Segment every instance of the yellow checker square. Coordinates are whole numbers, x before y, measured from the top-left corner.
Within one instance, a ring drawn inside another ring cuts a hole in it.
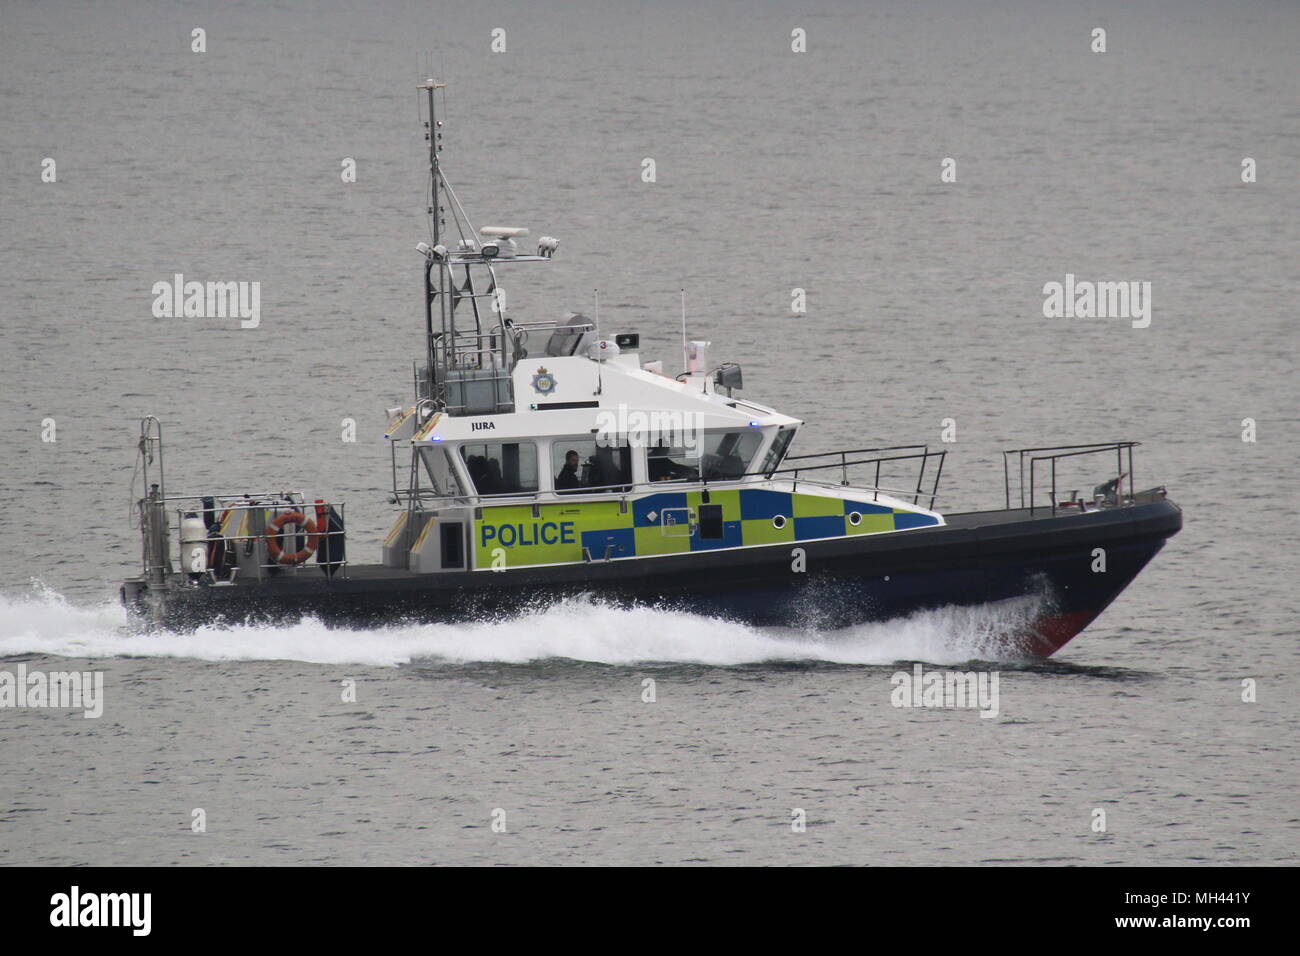
[[[567,503],[557,503],[542,506],[541,511],[548,520],[567,520],[576,522],[581,531],[613,530],[623,528],[631,528],[634,524],[634,516],[630,505],[625,512],[621,510],[620,501],[598,501]]]
[[[844,515],[844,501],[839,498],[801,494],[796,493],[792,496],[793,500],[793,517],[798,518],[840,516]]]
[[[681,535],[666,535],[660,526],[637,527],[634,532],[635,547],[637,556],[683,553],[689,552],[691,540],[689,536]]]
[[[895,530],[893,513],[866,513],[860,515],[860,523],[855,526],[850,519],[846,516],[845,529],[846,534],[855,535],[880,533]]]
[[[482,520],[493,524],[511,522],[532,521],[532,506],[522,505],[520,506],[510,506],[484,507]]]
[[[722,521],[741,521],[740,490],[723,490],[721,491],[710,491],[708,505],[721,505],[723,510]],[[690,492],[688,496],[688,505],[698,514],[699,506],[704,503],[702,494],[698,492]]]
[[[790,542],[795,541],[795,532],[793,520],[786,519],[783,527],[779,529],[774,526],[772,519],[750,519],[742,521],[742,540],[744,545],[748,546]]]

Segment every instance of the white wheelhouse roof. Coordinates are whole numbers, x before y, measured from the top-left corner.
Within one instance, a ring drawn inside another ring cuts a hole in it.
[[[639,368],[636,352],[600,362],[580,356],[526,358],[518,362],[513,374],[515,412],[464,416],[436,415],[411,440],[416,446],[447,442],[543,439],[604,431],[622,435],[634,430],[651,431],[680,428],[709,430],[800,426],[802,421],[749,401],[714,392],[711,375],[693,375],[681,381]],[[400,418],[389,427],[387,437],[401,437]]]

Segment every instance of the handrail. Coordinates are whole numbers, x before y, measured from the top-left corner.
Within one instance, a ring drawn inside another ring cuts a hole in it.
[[[1020,508],[1026,508],[1025,461],[1029,462],[1028,507],[1032,515],[1037,506],[1036,499],[1037,466],[1041,463],[1050,463],[1051,483],[1049,495],[1053,515],[1062,503],[1057,500],[1057,460],[1114,451],[1116,456],[1114,504],[1122,504],[1121,483],[1126,477],[1129,482],[1129,500],[1132,500],[1134,470],[1132,449],[1142,443],[1133,441],[1111,442],[1039,447],[1007,450],[1003,452],[1006,507],[1011,509],[1010,460],[1012,455],[1016,455]],[[1124,471],[1125,453],[1127,457],[1128,470]]]
[[[837,467],[841,469],[841,484],[848,486],[847,468],[858,465],[875,465],[875,478],[872,487],[877,501],[880,491],[889,491],[881,487],[880,480],[881,467],[883,463],[897,461],[920,460],[916,489],[901,493],[905,496],[911,494],[914,504],[919,505],[920,497],[928,497],[931,511],[938,496],[937,489],[947,451],[930,452],[926,444],[907,445],[813,453],[786,456],[783,462],[840,456],[840,461],[819,465],[808,465],[790,469],[778,469],[764,474],[794,473],[794,481],[798,481],[798,473],[802,470],[809,471]],[[911,454],[881,456],[853,461],[848,460],[848,455],[876,452],[908,451],[914,449],[922,450]],[[938,458],[938,463],[930,492],[926,494],[924,490],[925,471],[931,458]]]
[[[266,501],[249,505],[264,507],[275,504],[282,504],[290,500],[292,496],[304,497],[304,493],[299,491],[288,492],[282,491],[270,491],[266,492],[244,493],[214,493],[206,492],[190,494],[169,495],[155,499],[149,499],[163,502],[192,500],[199,501],[204,498],[212,498],[216,500],[251,499],[280,499],[276,501]],[[315,498],[308,502],[294,502],[298,504],[315,504]],[[325,504],[338,504],[339,502],[327,502]]]
[[[523,322],[510,320],[510,327],[521,329],[527,331],[540,331],[564,329],[578,331],[594,331],[596,327],[594,322],[588,322],[569,325],[561,320],[541,320],[533,322]]]
[[[857,489],[872,494],[874,500],[879,500],[880,494],[910,497],[917,506],[921,497],[929,499],[929,508],[933,510],[946,451],[929,451],[926,445],[909,445],[874,449],[851,450],[786,457],[785,461],[841,455],[842,461],[762,471],[752,471],[720,478],[698,477],[690,479],[666,479],[637,482],[628,480],[607,485],[567,489],[562,493],[551,490],[518,491],[495,494],[441,495],[430,489],[416,488],[394,492],[394,503],[432,500],[461,501],[480,506],[485,502],[512,500],[536,501],[544,495],[554,495],[557,502],[588,495],[617,493],[626,494],[669,489],[708,490],[710,486],[752,484],[748,479],[757,477],[770,478],[775,475],[791,475],[792,486],[797,489],[799,480],[821,487],[836,488],[834,484],[799,477],[801,473],[836,468],[841,469],[843,478],[838,487],[848,487],[847,468],[860,465],[876,465],[875,482]],[[880,484],[881,465],[888,462],[916,460],[921,462],[916,487],[904,490],[885,487]],[[848,454],[876,451],[906,450],[913,448],[925,449],[921,453],[848,460]],[[929,459],[939,459],[929,493],[923,488]]]
[[[826,452],[808,453],[797,455],[786,455],[783,460],[790,460],[853,454],[861,454],[873,452],[894,451],[913,449],[928,449],[926,444],[911,444],[910,445],[888,446],[869,448],[839,450]]]
[[[309,520],[314,519],[318,507],[336,509],[341,520],[345,518],[345,504],[341,501],[314,500],[292,501],[288,494],[274,493],[262,497],[272,500],[253,500],[257,495],[208,495],[174,496],[156,501],[198,501],[202,504],[205,497],[213,500],[213,512],[248,512],[289,509],[298,510]],[[222,534],[220,538],[235,548],[242,542],[249,550],[256,543],[272,537],[282,538],[290,532],[282,531],[273,534],[264,528],[245,534]],[[260,581],[269,569],[283,570],[296,566],[268,560],[254,563]],[[318,530],[314,535],[319,539],[341,538],[346,541],[346,530],[329,530],[328,523],[326,528]],[[183,567],[187,543],[183,534],[177,534],[177,567]],[[345,559],[329,562],[347,578],[349,562]],[[182,524],[184,513],[207,509],[176,508],[178,531]],[[294,536],[307,536],[308,532],[301,529],[294,532]],[[205,573],[215,582],[214,569],[209,568]],[[192,548],[194,542],[187,542]],[[209,536],[205,541],[214,540]]]

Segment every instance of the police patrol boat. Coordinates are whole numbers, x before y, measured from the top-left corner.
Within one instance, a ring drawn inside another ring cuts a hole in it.
[[[387,427],[395,518],[375,565],[350,562],[344,504],[293,492],[168,494],[163,471],[162,426],[152,415],[142,421],[139,453],[146,491],[136,504],[143,544],[142,572],[122,585],[122,601],[146,625],[185,629],[202,624],[292,620],[311,615],[331,625],[463,619],[512,613],[578,593],[618,603],[669,607],[764,625],[841,627],[943,606],[1027,602],[1031,610],[1016,635],[1023,653],[1049,656],[1097,617],[1181,527],[1181,512],[1160,487],[1133,491],[1133,441],[1004,452],[1004,508],[946,515],[934,509],[946,452],[913,445],[792,455],[801,421],[735,394],[744,384],[737,364],[711,362],[709,342],[683,340],[682,371],[643,358],[638,331],[601,332],[598,312],[523,322],[501,307],[497,270],[552,259],[559,241],[545,235],[526,251],[527,229],[493,226],[474,229],[441,169],[442,132],[432,79],[425,84],[431,184],[431,243],[420,243],[425,298],[424,344],[410,407],[392,409]],[[1058,468],[1087,459],[1106,470],[1090,496],[1058,486]]]

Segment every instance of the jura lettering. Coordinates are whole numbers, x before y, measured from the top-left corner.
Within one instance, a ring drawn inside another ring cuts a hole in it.
[[[490,430],[495,430],[495,423],[488,421],[482,422],[471,422],[471,431]]]

